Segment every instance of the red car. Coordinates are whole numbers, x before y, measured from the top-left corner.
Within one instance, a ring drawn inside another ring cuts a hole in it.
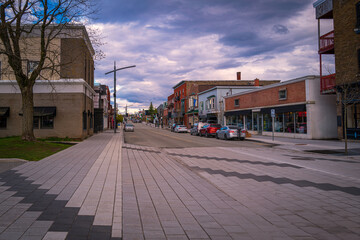
[[[221,127],[221,125],[219,124],[207,124],[203,126],[200,130],[199,135],[202,136],[211,137],[209,136],[214,136],[216,135],[216,131],[220,129]]]

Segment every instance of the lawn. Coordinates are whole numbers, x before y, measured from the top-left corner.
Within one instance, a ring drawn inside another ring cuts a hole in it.
[[[57,143],[42,141],[30,142],[24,141],[19,137],[8,137],[6,138],[0,138],[0,158],[18,158],[27,160],[34,161],[40,160],[55,153],[64,150],[72,145],[66,144]]]

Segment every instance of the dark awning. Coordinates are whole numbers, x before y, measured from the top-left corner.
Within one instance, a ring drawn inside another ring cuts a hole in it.
[[[265,114],[269,114],[271,113],[271,109],[275,109],[275,113],[280,113],[293,112],[297,112],[306,111],[306,104],[299,104],[297,105],[293,105],[277,107],[267,108],[262,108],[260,112]]]
[[[34,111],[33,116],[41,117],[42,116],[56,116],[56,107],[34,107]]]
[[[227,116],[231,116],[246,115],[251,115],[252,111],[250,110],[238,110],[240,111],[225,112],[224,115]]]
[[[0,107],[0,117],[8,117],[9,116],[10,108],[11,107]]]

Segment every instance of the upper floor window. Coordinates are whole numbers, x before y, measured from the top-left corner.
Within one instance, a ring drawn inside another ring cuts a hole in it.
[[[281,89],[283,90],[279,90],[279,100],[282,100],[287,99],[287,90],[285,89]]]
[[[239,99],[235,99],[234,101],[234,105],[237,106],[239,106]]]
[[[209,101],[209,103],[210,109],[214,109],[215,107],[215,98],[211,98]]]

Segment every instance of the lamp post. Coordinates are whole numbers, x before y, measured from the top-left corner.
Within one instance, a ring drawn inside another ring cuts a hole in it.
[[[117,112],[116,105],[116,73],[117,71],[125,69],[130,68],[136,67],[136,65],[129,66],[116,69],[116,61],[114,61],[114,70],[112,71],[110,71],[104,74],[106,75],[113,72],[114,74],[114,95],[113,93],[114,99],[114,133],[116,133],[116,126],[117,128],[116,121],[116,110]]]

